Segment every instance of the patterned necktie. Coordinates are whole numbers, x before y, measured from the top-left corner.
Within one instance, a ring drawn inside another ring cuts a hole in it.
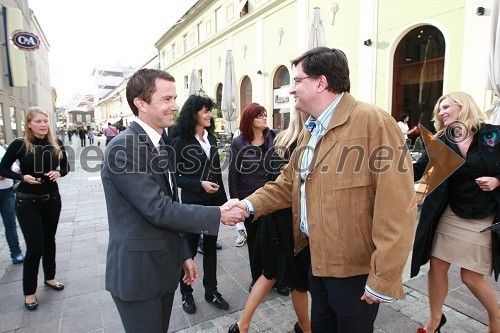
[[[311,120],[306,126],[306,127],[311,133],[311,137],[309,141],[308,145],[303,155],[301,168],[302,170],[305,174],[303,178],[304,182],[307,175],[312,158],[314,154],[315,147],[318,141],[318,132],[319,132],[316,128],[316,122],[315,120]]]

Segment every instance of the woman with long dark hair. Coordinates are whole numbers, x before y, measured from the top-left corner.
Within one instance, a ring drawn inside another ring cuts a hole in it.
[[[69,170],[68,160],[62,142],[54,137],[50,130],[48,114],[40,107],[31,107],[26,112],[26,127],[23,137],[14,140],[9,146],[0,163],[0,176],[15,179],[22,181],[18,187],[16,197],[16,213],[27,247],[23,270],[23,290],[25,297],[25,307],[29,310],[36,310],[38,306],[36,294],[38,269],[41,257],[44,274],[44,285],[58,291],[64,290],[64,285],[55,279],[56,267],[55,257],[56,253],[55,237],[61,209],[61,199],[56,181],[67,174]],[[20,173],[12,172],[11,167],[16,160],[19,160]]]
[[[184,104],[181,110],[172,134],[173,138],[172,145],[175,151],[176,163],[176,176],[177,184],[181,189],[181,203],[196,204],[207,206],[222,206],[227,200],[221,174],[220,159],[214,134],[215,125],[212,113],[215,104],[210,98],[191,94]],[[203,269],[204,273],[203,280],[203,285],[205,289],[205,300],[220,309],[227,309],[229,306],[217,289],[217,280],[216,275],[217,261],[216,248],[217,236],[203,235]],[[180,283],[180,289],[182,296],[182,305],[185,312],[191,314],[196,311],[192,287],[183,283],[181,276]],[[200,234],[186,233],[193,260],[196,255]]]

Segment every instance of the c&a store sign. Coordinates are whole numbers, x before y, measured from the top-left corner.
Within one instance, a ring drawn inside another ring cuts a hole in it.
[[[19,48],[25,50],[34,50],[38,49],[40,45],[40,41],[39,37],[32,33],[23,31],[17,31],[12,37],[12,42]]]

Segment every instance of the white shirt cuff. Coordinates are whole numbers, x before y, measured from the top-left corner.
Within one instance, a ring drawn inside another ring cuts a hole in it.
[[[374,291],[367,285],[365,285],[365,291],[369,293],[371,295],[384,302],[385,302],[389,303],[394,301],[396,299],[383,295],[382,295]]]
[[[248,212],[253,215],[254,214],[254,210],[253,206],[250,201],[246,200],[248,199],[243,199],[242,202],[244,202],[246,204]]]

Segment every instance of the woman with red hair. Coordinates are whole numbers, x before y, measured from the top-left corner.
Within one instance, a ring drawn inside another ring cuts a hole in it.
[[[239,129],[241,134],[234,137],[231,146],[228,181],[229,181],[229,190],[231,198],[244,199],[266,183],[268,179],[264,161],[271,156],[267,153],[273,146],[273,141],[278,131],[269,129],[267,123],[267,112],[265,108],[257,103],[250,103],[243,111],[241,116]],[[259,224],[259,220],[251,223],[245,223],[247,234],[247,240],[252,281],[250,289],[260,276],[262,272],[262,261],[256,249],[256,237]]]

